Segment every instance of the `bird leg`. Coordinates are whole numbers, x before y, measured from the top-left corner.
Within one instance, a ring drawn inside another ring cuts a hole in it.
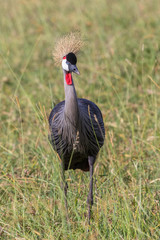
[[[64,199],[65,207],[67,218],[68,221],[68,210],[67,197],[67,193],[68,185],[66,181],[65,180],[65,169],[64,171],[65,167],[64,169],[64,163],[62,159],[61,166],[61,188],[64,194]]]
[[[93,168],[95,161],[95,157],[91,156],[88,156],[88,160],[90,173],[90,179],[89,192],[87,200],[88,206],[88,222],[90,226],[91,211],[91,210],[93,203]]]

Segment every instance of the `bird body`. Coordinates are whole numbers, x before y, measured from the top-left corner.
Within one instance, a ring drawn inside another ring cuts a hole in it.
[[[64,77],[65,100],[57,104],[53,109],[50,114],[49,119],[49,124],[50,130],[49,139],[54,149],[58,154],[62,161],[62,180],[65,181],[64,175],[64,171],[70,169],[80,169],[84,171],[90,171],[90,188],[88,197],[89,211],[89,224],[90,222],[91,205],[93,204],[93,166],[95,162],[98,153],[104,142],[105,132],[103,120],[102,115],[100,110],[96,104],[86,99],[81,98],[77,98],[77,96],[72,76],[72,72],[78,74],[79,72],[76,65],[77,61],[76,54],[81,47],[81,43],[79,39],[75,37],[75,35],[71,34],[60,41],[56,50],[54,54],[57,62],[61,60]],[[66,190],[64,186],[65,195],[66,194]],[[58,55],[60,52],[60,56]]]
[[[78,109],[77,116],[78,114],[77,121],[75,121],[67,115],[65,113],[65,101],[61,102],[55,106],[51,113],[49,118],[49,122],[51,130],[50,140],[54,149],[59,155],[64,162],[65,170],[70,169],[80,169],[84,171],[89,171],[88,156],[92,156],[96,157],[99,151],[103,144],[105,132],[104,131],[104,126],[101,112],[100,111],[96,104],[86,99],[78,98],[77,101]]]

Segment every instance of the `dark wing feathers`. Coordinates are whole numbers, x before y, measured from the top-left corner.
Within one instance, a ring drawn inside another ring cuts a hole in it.
[[[60,156],[65,162],[65,169],[68,169],[68,165],[72,154],[72,160],[71,164],[69,168],[74,169],[79,168],[83,170],[88,169],[88,155],[96,156],[98,153],[104,142],[105,132],[103,120],[101,112],[97,106],[97,105],[90,101],[82,98],[78,98],[78,104],[80,116],[79,127],[76,132],[79,132],[79,137],[77,143],[76,141],[77,146],[73,145],[73,140],[72,142],[63,137],[63,128],[65,127],[64,118],[64,110],[65,100],[56,105],[52,111],[49,117],[50,132],[49,139],[54,149]]]
[[[101,112],[96,104],[86,99],[78,99],[80,114],[82,117],[82,123],[81,128],[82,126],[82,131],[81,131],[84,136],[82,137],[86,140],[85,144],[87,145],[88,149],[88,154],[93,155],[97,155],[97,154],[102,146],[103,146],[105,136],[105,132],[103,120]]]

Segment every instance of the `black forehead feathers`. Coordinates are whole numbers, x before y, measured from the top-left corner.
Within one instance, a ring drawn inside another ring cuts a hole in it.
[[[67,54],[66,57],[67,61],[71,63],[73,65],[75,65],[77,62],[77,58],[75,54],[71,52]]]

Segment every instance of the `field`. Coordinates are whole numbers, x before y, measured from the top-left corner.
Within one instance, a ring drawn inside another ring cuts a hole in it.
[[[160,239],[160,103],[160,5],[158,0],[127,0],[105,0],[79,1],[67,0],[63,1],[23,0],[7,0],[1,2],[0,27],[0,159],[0,239],[33,240],[44,240],[71,239],[75,240],[88,239],[95,240],[102,239],[117,240],[121,239],[136,240]],[[63,77],[62,70],[54,66],[52,53],[56,39],[72,31],[80,31],[85,42],[85,46],[79,55],[77,65],[81,74],[73,77],[78,97],[83,97],[95,102],[102,111],[106,130],[105,144],[100,153],[96,162],[94,172],[94,201],[91,224],[88,228],[87,221],[87,197],[89,185],[89,173],[84,173],[79,170],[66,172],[66,177],[69,187],[68,191],[69,223],[65,219],[64,197],[60,187],[60,168],[59,159],[48,142],[48,116],[53,106],[64,99]]]

